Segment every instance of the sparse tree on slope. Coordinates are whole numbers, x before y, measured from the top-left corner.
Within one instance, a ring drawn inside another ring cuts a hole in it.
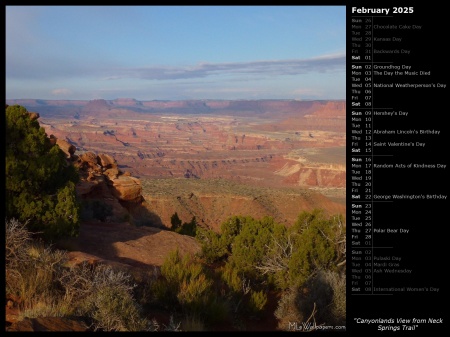
[[[27,222],[30,231],[42,232],[44,237],[48,239],[55,239],[62,236],[74,236],[78,234],[80,211],[79,205],[76,199],[75,186],[79,178],[77,171],[73,166],[68,164],[64,154],[57,145],[52,145],[44,130],[35,119],[31,119],[29,114],[25,108],[18,105],[6,107],[6,217],[15,218],[22,222]]]

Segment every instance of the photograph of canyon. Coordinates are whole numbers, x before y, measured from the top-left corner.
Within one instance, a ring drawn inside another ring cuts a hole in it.
[[[346,112],[345,91],[345,7],[254,7],[74,6],[6,6],[6,76],[6,331],[332,331],[345,329],[346,315]],[[89,21],[84,27],[75,19],[81,15]],[[28,18],[18,23],[18,17]]]
[[[278,100],[234,101],[139,101],[132,99],[117,99],[109,101],[103,100],[81,101],[6,101],[24,106],[40,114],[39,122],[48,134],[68,143],[66,151],[74,151],[74,155],[81,156],[87,152],[110,155],[117,163],[117,169],[126,172],[139,179],[146,205],[157,218],[147,221],[154,226],[171,228],[170,218],[176,211],[182,220],[190,220],[194,215],[202,225],[217,229],[228,216],[247,213],[252,216],[271,215],[280,223],[294,223],[300,209],[324,208],[331,213],[342,213],[345,208],[345,101],[288,101]]]

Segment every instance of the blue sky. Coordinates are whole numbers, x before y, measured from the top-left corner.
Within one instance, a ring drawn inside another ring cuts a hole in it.
[[[140,100],[227,99],[345,99],[345,6],[6,6],[6,99],[30,98],[41,99],[97,99],[134,98]]]

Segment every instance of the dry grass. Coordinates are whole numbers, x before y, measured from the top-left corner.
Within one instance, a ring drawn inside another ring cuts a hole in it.
[[[6,233],[6,250],[7,254],[6,267],[6,294],[20,299],[19,318],[29,317],[33,318],[42,317],[66,317],[74,315],[88,317],[93,321],[92,326],[93,330],[110,331],[146,331],[155,329],[155,324],[142,316],[141,308],[134,297],[134,291],[135,285],[130,275],[125,272],[115,270],[111,267],[101,264],[95,266],[85,262],[78,266],[66,267],[67,255],[65,251],[55,250],[31,239],[31,235],[22,224],[15,220],[5,221]]]

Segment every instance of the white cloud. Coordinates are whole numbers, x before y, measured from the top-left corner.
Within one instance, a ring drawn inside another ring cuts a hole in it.
[[[72,93],[69,89],[63,88],[56,88],[58,89],[53,89],[51,92],[52,95],[59,96],[66,96],[71,94]]]
[[[166,80],[177,79],[202,78],[215,75],[230,74],[261,75],[272,76],[295,75],[317,72],[345,71],[345,54],[337,54],[335,55],[325,55],[308,59],[278,60],[270,60],[246,62],[222,63],[200,63],[197,65],[186,67],[166,67],[162,66],[156,67],[146,67],[117,69],[114,73],[109,76],[109,79],[130,78],[135,78],[151,80]]]

